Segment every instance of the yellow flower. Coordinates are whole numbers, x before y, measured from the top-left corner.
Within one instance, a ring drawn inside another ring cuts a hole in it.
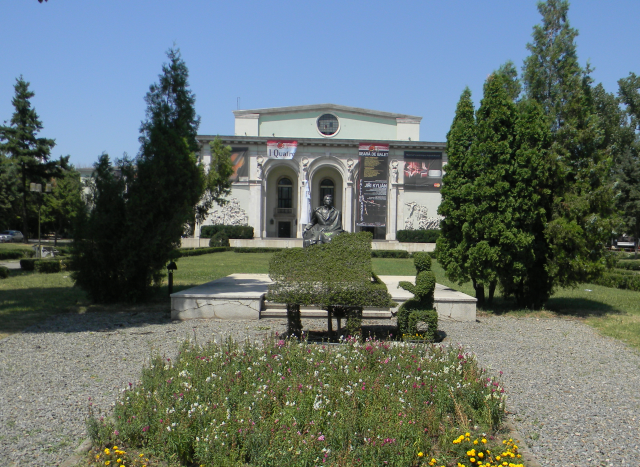
[[[107,460],[105,463],[105,465],[109,465],[110,463],[111,462]]]
[[[104,451],[105,454],[108,455],[110,454],[110,452],[109,448],[105,448]]]
[[[478,443],[478,440],[474,440],[473,443],[475,445],[479,444]]]
[[[123,461],[119,458],[115,461],[117,461],[117,463],[121,463]]]
[[[497,455],[499,456],[496,456],[496,460],[499,461],[500,461],[501,457],[502,456]]]
[[[424,455],[424,453],[423,452],[419,452],[417,455],[419,456],[417,457],[423,457]]]
[[[113,450],[117,450],[119,448],[117,446],[113,446]]]
[[[475,458],[473,457],[472,456],[469,460],[471,461],[469,462],[473,462],[471,463],[475,462]]]
[[[481,439],[483,440],[481,440],[483,444],[486,444],[487,442],[488,441],[484,438]]]
[[[484,455],[481,451],[479,454],[478,452],[478,457],[481,458],[485,457],[484,456]]]
[[[139,457],[142,458],[143,457],[143,453],[139,454]]]

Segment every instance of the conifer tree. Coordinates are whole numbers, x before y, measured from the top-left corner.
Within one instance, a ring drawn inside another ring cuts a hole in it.
[[[11,163],[15,165],[19,179],[19,190],[22,200],[21,212],[20,214],[25,242],[28,241],[28,206],[30,195],[30,183],[46,184],[49,178],[59,173],[57,162],[49,160],[51,150],[55,145],[55,140],[36,137],[43,127],[35,110],[31,106],[30,99],[36,94],[29,90],[29,83],[20,76],[14,85],[15,95],[12,101],[15,110],[8,126],[0,126],[0,150],[8,156]]]
[[[476,127],[474,106],[469,88],[465,88],[458,102],[454,119],[450,130],[447,135],[447,141],[446,150],[448,161],[444,168],[443,185],[441,190],[442,200],[437,212],[445,218],[440,223],[441,233],[437,241],[438,260],[444,269],[448,278],[461,284],[469,280],[469,273],[466,266],[468,258],[467,252],[468,246],[464,241],[463,232],[463,227],[466,221],[467,210],[471,208],[471,199],[476,170],[470,162],[469,151],[476,138]]]
[[[575,41],[578,32],[570,26],[567,18],[569,3],[565,0],[548,0],[537,5],[542,17],[542,24],[534,27],[533,42],[526,46],[532,53],[525,61],[523,77],[526,96],[540,103],[548,120],[552,136],[551,157],[556,163],[553,192],[554,203],[552,217],[545,232],[550,246],[548,267],[556,285],[567,286],[594,279],[603,271],[606,263],[604,249],[614,225],[613,192],[609,183],[610,161],[602,148],[603,142],[599,119],[594,105],[589,68],[583,69],[578,63]]]

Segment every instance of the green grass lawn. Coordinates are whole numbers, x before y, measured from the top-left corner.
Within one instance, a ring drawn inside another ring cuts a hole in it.
[[[484,307],[480,312],[489,314],[522,316],[563,317],[582,319],[605,335],[621,340],[640,350],[640,292],[614,289],[591,284],[582,284],[574,289],[558,289],[546,305],[545,310],[533,312],[516,308],[512,301],[504,299],[497,290],[494,305]],[[94,309],[83,291],[74,287],[68,272],[45,274],[12,271],[10,277],[0,281],[0,338],[10,335],[53,315],[61,313],[79,313]],[[237,253],[230,251],[199,256],[183,257],[177,261],[178,269],[174,275],[174,291],[178,291],[236,273],[267,273],[271,253]],[[373,271],[379,275],[414,275],[413,259],[372,258]],[[439,283],[473,296],[474,292],[470,283],[459,285],[447,280],[440,265],[434,260],[432,267]],[[155,309],[167,294],[166,283],[158,292],[153,304]],[[31,248],[23,244],[0,244],[0,248]],[[122,306],[114,305],[105,309],[122,309]]]

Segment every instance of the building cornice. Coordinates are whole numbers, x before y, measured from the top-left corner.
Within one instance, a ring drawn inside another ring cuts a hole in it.
[[[218,135],[198,135],[197,140],[202,143],[213,141],[217,136],[224,144],[231,145],[266,144],[268,140],[293,140],[297,141],[299,146],[344,147],[358,147],[360,143],[368,143],[389,144],[390,148],[398,149],[417,150],[439,150],[443,151],[447,144],[443,142],[409,141],[385,140],[376,140],[364,139],[360,140],[346,139],[295,138],[279,137],[234,136]]]
[[[294,106],[270,108],[243,110],[237,110],[233,111],[236,118],[258,118],[256,117],[249,117],[249,115],[273,115],[290,113],[336,111],[368,116],[399,119],[405,119],[412,123],[419,123],[422,119],[422,117],[403,114],[393,113],[374,110],[333,104],[319,104],[299,106]]]

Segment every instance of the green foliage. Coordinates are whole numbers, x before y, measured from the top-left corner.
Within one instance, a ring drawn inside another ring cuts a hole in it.
[[[15,249],[2,249],[0,252],[0,260],[14,259],[18,259],[26,257],[34,256],[35,252],[33,250]]]
[[[1,266],[0,267],[0,279],[5,279],[9,277],[9,270],[7,267]]]
[[[63,161],[63,166],[66,167],[57,178],[52,181],[52,192],[44,196],[43,214],[52,220],[44,225],[54,232],[57,240],[58,235],[68,237],[72,234],[71,230],[75,222],[75,218],[81,210],[84,202],[82,197],[83,187],[79,173],[72,166],[68,166],[69,155]]]
[[[18,191],[22,198],[22,209],[20,215],[23,224],[22,229],[26,241],[29,237],[28,222],[29,203],[31,202],[30,183],[39,183],[44,186],[51,177],[59,173],[59,162],[49,160],[51,150],[55,145],[55,140],[36,137],[43,127],[35,110],[31,106],[30,99],[36,94],[29,90],[29,84],[20,76],[14,85],[15,95],[12,101],[15,110],[8,126],[0,126],[0,153],[7,154],[18,175]],[[3,197],[7,196],[7,189],[5,184]]]
[[[126,159],[120,162],[120,177],[114,177],[107,156],[102,156],[96,167],[96,186],[92,211],[79,223],[74,262],[79,269],[74,275],[77,284],[86,290],[94,300],[102,302],[126,301],[133,302],[142,300],[149,295],[152,283],[157,283],[164,273],[167,263],[175,256],[185,225],[192,221],[194,207],[200,200],[205,188],[202,168],[197,165],[195,153],[198,149],[196,138],[199,120],[195,113],[195,97],[188,87],[188,70],[178,50],[168,50],[169,64],[164,64],[157,84],[152,84],[145,98],[147,105],[146,119],[140,127],[141,149],[134,163]]]
[[[415,254],[414,256],[414,264],[417,272],[415,281],[415,285],[407,281],[400,281],[399,286],[413,294],[413,298],[408,300],[399,307],[397,315],[398,334],[407,338],[420,337],[432,341],[437,337],[438,314],[434,307],[434,292],[436,284],[435,274],[431,270],[431,258],[427,253]]]
[[[421,344],[397,346],[383,341],[369,341],[363,344],[351,339],[339,346],[309,345],[290,340],[272,340],[256,344],[248,342],[243,345],[230,340],[222,343],[211,343],[204,347],[184,345],[177,360],[155,357],[143,371],[139,383],[125,391],[115,405],[112,419],[89,422],[93,439],[102,437],[114,442],[111,434],[118,433],[117,445],[152,452],[171,464],[220,466],[315,465],[385,465],[403,467],[420,464],[420,452],[428,456],[445,453],[447,466],[468,459],[463,452],[458,456],[452,451],[453,441],[471,425],[491,435],[499,428],[504,416],[504,397],[501,383],[479,368],[473,355],[456,348],[443,348]],[[501,446],[486,445],[488,449],[500,452]]]
[[[181,249],[177,251],[178,257],[198,256],[203,255],[222,252],[229,251],[229,248],[225,247],[208,247],[210,248],[186,249]]]
[[[429,243],[435,243],[440,235],[440,230],[435,229],[433,230],[397,230],[396,237],[399,242]]]
[[[18,169],[9,158],[4,155],[0,148],[0,231],[10,229],[19,225],[20,213],[20,198],[19,187],[20,189]]]
[[[231,146],[223,146],[219,137],[216,137],[213,142],[209,143],[211,154],[211,160],[208,168],[202,167],[204,175],[204,194],[195,208],[195,218],[198,223],[203,223],[206,219],[209,212],[214,203],[221,206],[226,204],[228,201],[225,197],[231,193],[231,177],[235,171],[230,157],[231,153]]]
[[[371,234],[367,232],[344,233],[337,236],[328,244],[316,245],[303,249],[285,249],[273,255],[269,268],[269,275],[273,283],[269,288],[267,299],[275,302],[300,305],[316,305],[324,308],[337,305],[358,307],[367,306],[388,306],[390,297],[386,289],[372,287],[371,244]]]
[[[640,271],[640,260],[624,260],[620,261],[616,261],[616,268],[629,270],[636,271]]]
[[[230,245],[229,241],[229,237],[226,231],[219,231],[211,237],[209,245],[212,247],[229,247]]]
[[[402,250],[371,250],[371,258],[409,258],[410,256],[408,251]]]
[[[26,271],[33,271],[35,268],[35,262],[38,261],[34,258],[26,258],[20,260],[20,268]]]
[[[607,272],[593,282],[593,283],[607,287],[619,289],[624,289],[636,291],[640,291],[640,274],[625,272],[623,273]]]
[[[62,267],[61,261],[54,259],[39,259],[35,261],[35,271],[42,273],[56,273],[61,271]]]
[[[555,285],[568,286],[594,279],[605,269],[604,248],[615,225],[613,195],[609,178],[611,161],[608,157],[602,119],[598,116],[591,85],[590,68],[584,69],[578,63],[575,41],[578,32],[569,26],[568,17],[569,3],[564,0],[550,0],[537,6],[542,16],[542,24],[534,27],[533,42],[527,45],[532,54],[525,60],[524,75],[525,90],[528,97],[540,103],[547,118],[552,137],[550,156],[555,165],[552,179],[553,199],[552,216],[544,233],[549,242],[547,269]]]
[[[254,231],[252,226],[226,225],[207,225],[202,227],[201,228],[201,238],[212,238],[217,233],[223,231],[226,233],[229,239],[254,239]]]
[[[258,247],[233,247],[232,250],[236,253],[272,253],[284,250],[282,248],[278,248]]]

